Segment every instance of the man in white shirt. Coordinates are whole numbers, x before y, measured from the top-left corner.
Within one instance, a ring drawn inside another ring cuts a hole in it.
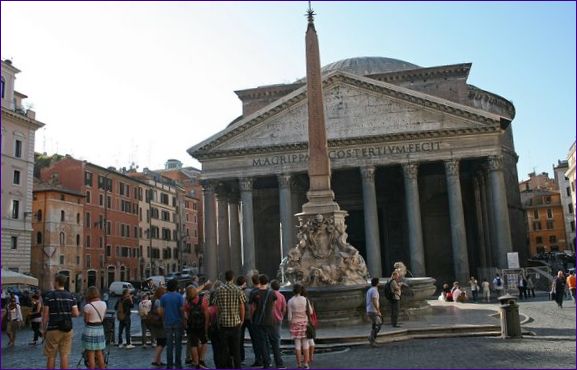
[[[146,348],[148,327],[147,329],[145,320],[150,311],[152,306],[152,302],[149,298],[149,294],[145,293],[142,298],[141,302],[139,304],[139,313],[141,320],[142,340],[142,344],[143,348]],[[151,344],[152,346],[152,339]]]
[[[371,321],[372,325],[370,334],[368,338],[369,341],[372,346],[375,346],[376,337],[381,328],[382,324],[382,315],[380,311],[379,293],[378,290],[379,278],[376,277],[371,279],[371,288],[369,288],[366,294],[366,311],[367,315]]]

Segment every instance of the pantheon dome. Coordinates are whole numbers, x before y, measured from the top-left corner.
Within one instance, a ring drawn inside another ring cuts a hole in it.
[[[349,58],[337,61],[324,66],[322,69],[323,74],[329,73],[333,71],[342,71],[362,76],[400,71],[421,68],[420,66],[404,61],[396,59],[384,57],[357,57],[353,58]]]

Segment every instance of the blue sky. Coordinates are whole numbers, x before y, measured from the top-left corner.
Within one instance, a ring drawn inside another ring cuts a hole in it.
[[[86,2],[1,2],[1,57],[12,59],[15,66],[23,71],[18,75],[17,89],[28,95],[39,120],[48,125],[37,133],[37,151],[68,153],[104,166],[128,166],[132,161],[142,167],[161,168],[167,158],[178,158],[186,164],[199,165],[184,151],[223,128],[241,113],[241,104],[233,91],[267,84],[291,82],[305,75],[304,42],[306,2],[133,2]],[[575,139],[575,59],[576,11],[574,2],[314,2],[322,65],[354,56],[383,56],[401,59],[424,67],[467,62],[473,63],[468,83],[505,97],[515,103],[517,115],[513,123],[520,181],[532,170],[552,172],[551,165],[566,157],[568,149]]]

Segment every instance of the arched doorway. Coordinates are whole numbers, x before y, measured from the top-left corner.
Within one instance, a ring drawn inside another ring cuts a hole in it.
[[[87,273],[87,287],[94,286],[96,285],[97,276],[95,270],[89,270]]]
[[[108,288],[112,282],[115,281],[115,267],[113,266],[109,266],[107,272],[107,276]]]

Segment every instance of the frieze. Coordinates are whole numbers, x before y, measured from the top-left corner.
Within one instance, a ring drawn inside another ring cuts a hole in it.
[[[330,149],[328,153],[331,160],[360,159],[377,158],[392,155],[406,154],[424,152],[435,152],[441,150],[441,142],[437,141],[435,142],[428,142],[397,144],[386,144],[362,148],[334,149]],[[296,154],[285,154],[253,158],[252,161],[252,167],[257,167],[281,165],[308,162],[308,154],[304,153]]]

